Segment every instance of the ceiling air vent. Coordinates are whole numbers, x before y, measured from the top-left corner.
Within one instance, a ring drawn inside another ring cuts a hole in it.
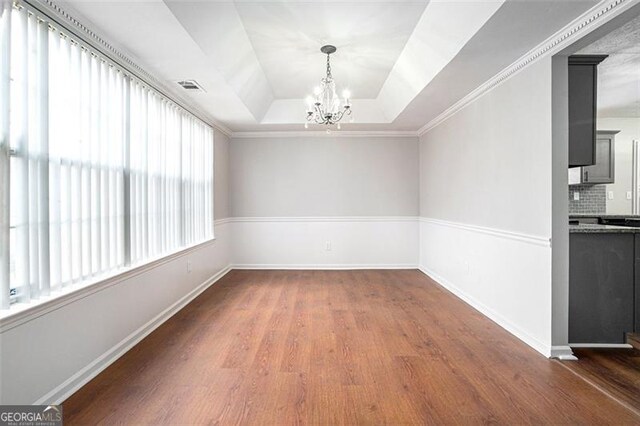
[[[178,81],[178,84],[182,87],[187,90],[204,91],[200,85],[194,80],[185,80],[181,81]]]

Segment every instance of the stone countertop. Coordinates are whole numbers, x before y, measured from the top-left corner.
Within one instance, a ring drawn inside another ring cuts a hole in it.
[[[617,226],[594,224],[582,224],[578,225],[569,225],[569,232],[572,233],[640,233],[640,228],[634,227],[621,226]]]
[[[568,218],[598,218],[603,217],[601,218],[618,219],[623,219],[627,218],[640,219],[640,215],[635,215],[631,214],[625,215],[601,214],[578,213],[577,213],[571,213]]]

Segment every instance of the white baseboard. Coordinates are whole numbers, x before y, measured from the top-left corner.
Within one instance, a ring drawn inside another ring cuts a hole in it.
[[[570,347],[579,348],[633,348],[633,346],[629,344],[623,344],[625,343],[619,344],[597,343],[570,343],[569,345]]]
[[[552,346],[551,349],[550,358],[555,358],[561,360],[577,360],[577,358],[574,354],[570,346],[564,345],[558,345],[556,346]]]
[[[229,265],[199,285],[190,292],[174,303],[148,322],[132,333],[102,355],[58,386],[34,402],[33,405],[52,404],[60,404],[119,358],[148,335],[156,329],[199,295],[225,275],[233,268]]]
[[[352,270],[375,269],[418,269],[418,265],[414,264],[234,264],[231,269],[246,270]]]
[[[551,347],[547,345],[525,332],[505,318],[474,298],[469,295],[447,280],[443,277],[423,266],[419,266],[419,270],[442,286],[506,330],[542,354],[547,357],[551,357]]]

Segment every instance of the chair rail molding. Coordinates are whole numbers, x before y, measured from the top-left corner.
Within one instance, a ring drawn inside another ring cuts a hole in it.
[[[480,226],[447,221],[443,220],[424,217],[419,217],[420,222],[445,227],[461,229],[478,233],[486,234],[502,238],[509,239],[545,247],[551,247],[551,237],[530,235],[528,234],[487,227]]]
[[[419,218],[415,216],[316,216],[308,216],[303,217],[234,217],[228,218],[228,221],[233,223],[252,222],[416,222]]]

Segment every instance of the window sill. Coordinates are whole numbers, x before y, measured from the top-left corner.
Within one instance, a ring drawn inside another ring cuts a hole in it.
[[[11,305],[10,309],[0,311],[0,333],[4,332],[62,307],[66,305],[108,288],[121,282],[141,274],[213,243],[217,239],[214,237],[209,239],[164,255],[132,267],[120,269],[111,274],[101,276],[93,280],[89,280],[80,284],[71,285],[60,290],[54,295],[40,298],[27,303],[16,303]]]

